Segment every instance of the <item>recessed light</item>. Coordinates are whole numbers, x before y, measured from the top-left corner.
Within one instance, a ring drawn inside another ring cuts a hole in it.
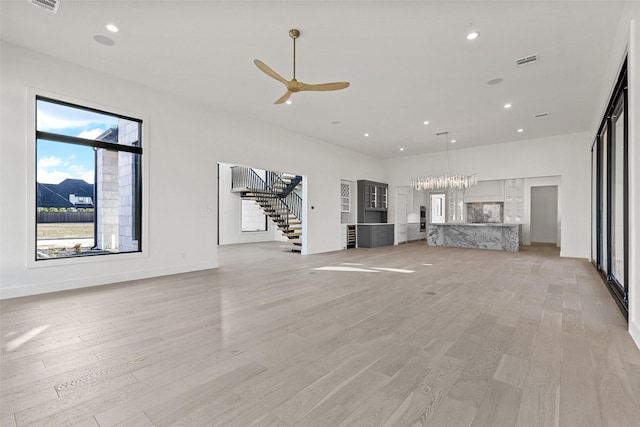
[[[520,127],[517,131],[518,133],[522,133],[524,130],[521,128]]]
[[[466,37],[468,41],[469,40],[473,40],[479,37],[479,32],[475,31],[471,31],[473,32],[468,33]]]
[[[364,133],[364,137],[369,137],[369,133]]]
[[[116,33],[119,31],[118,27],[116,25],[112,24],[108,24],[107,26],[106,24],[106,29],[111,32]]]
[[[94,35],[93,38],[97,43],[107,46],[111,46],[115,45],[115,41],[112,39],[106,36],[102,35]]]
[[[426,120],[422,123],[425,125],[428,125],[429,123],[430,122]]]
[[[452,143],[456,143],[456,139],[452,139],[451,142]]]
[[[288,100],[284,102],[288,105],[291,105],[292,103],[292,101],[290,100]]]
[[[400,151],[404,151],[405,149],[404,148],[400,148]]]
[[[503,82],[503,79],[501,78],[495,78],[488,81],[487,80],[487,85],[495,85],[499,84]]]
[[[505,103],[507,104],[504,104],[504,108],[506,109],[510,109],[512,106],[513,105],[509,103]]]

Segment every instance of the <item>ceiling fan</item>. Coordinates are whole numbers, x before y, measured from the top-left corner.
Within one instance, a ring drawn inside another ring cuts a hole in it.
[[[347,82],[337,82],[318,84],[308,84],[300,82],[296,79],[296,56],[295,41],[300,35],[300,31],[296,29],[292,29],[289,31],[289,35],[293,40],[293,77],[290,81],[285,79],[261,61],[257,59],[254,59],[254,64],[262,71],[269,76],[279,81],[285,85],[287,89],[287,91],[284,95],[274,102],[274,104],[281,104],[288,100],[292,93],[303,91],[330,91],[343,89],[348,87],[351,83]]]

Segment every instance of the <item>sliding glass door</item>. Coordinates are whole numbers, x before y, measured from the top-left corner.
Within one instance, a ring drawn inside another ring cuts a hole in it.
[[[625,96],[618,98],[611,122],[612,136],[610,146],[611,171],[610,176],[610,218],[611,254],[610,271],[614,284],[620,287],[623,292],[626,288],[625,257],[626,229],[625,225],[626,189],[625,179],[626,175],[626,157],[625,153],[626,143],[625,132],[626,126],[624,100]]]
[[[628,316],[628,286],[627,282],[628,270],[628,149],[627,90],[626,65],[625,61],[592,151],[593,162],[594,208],[593,216],[595,225],[595,246],[594,255],[597,268],[601,273],[623,313]]]

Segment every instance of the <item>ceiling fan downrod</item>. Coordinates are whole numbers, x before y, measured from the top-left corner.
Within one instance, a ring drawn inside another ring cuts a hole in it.
[[[293,39],[293,80],[297,79],[296,78],[296,40],[300,35],[300,31],[296,29],[291,29],[289,32],[290,37]]]

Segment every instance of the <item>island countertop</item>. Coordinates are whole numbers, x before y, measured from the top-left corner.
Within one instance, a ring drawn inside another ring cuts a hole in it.
[[[499,223],[432,223],[428,225],[427,242],[428,246],[438,246],[472,248],[502,250],[515,252],[519,250],[520,242],[520,232],[521,224]]]
[[[486,226],[493,227],[507,227],[518,226],[522,224],[516,223],[429,223],[429,225],[440,226],[472,226],[477,227],[475,226],[486,227]]]

